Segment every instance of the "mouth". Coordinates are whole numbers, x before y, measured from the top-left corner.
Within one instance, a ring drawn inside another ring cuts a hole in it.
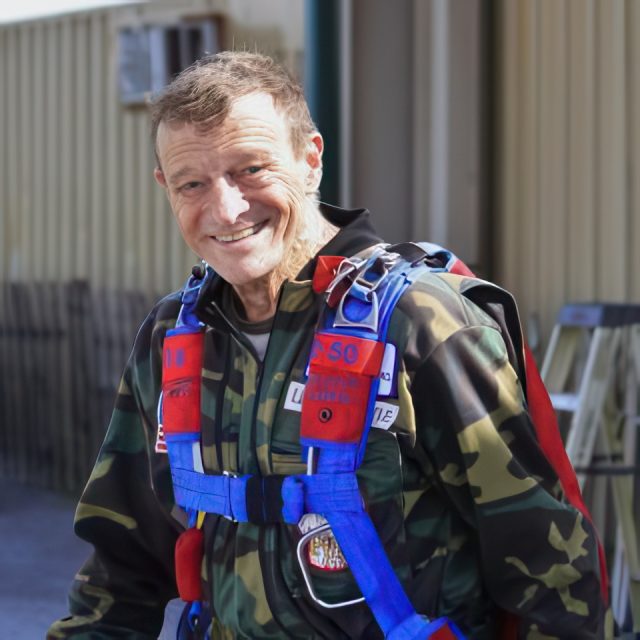
[[[256,234],[263,228],[266,223],[264,221],[235,233],[227,235],[218,235],[214,236],[215,240],[220,242],[227,243],[237,241],[251,236]]]

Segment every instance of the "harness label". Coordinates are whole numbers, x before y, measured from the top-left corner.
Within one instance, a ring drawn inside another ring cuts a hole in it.
[[[285,409],[301,412],[302,408],[302,402],[305,386],[303,383],[294,382],[292,381],[288,389],[284,405]]]
[[[378,396],[388,396],[392,395],[393,383],[395,379],[395,370],[396,348],[392,343],[387,343],[385,349],[380,372],[380,380],[378,392]]]
[[[399,406],[384,402],[378,401],[375,404],[372,425],[372,427],[379,428],[386,430],[392,426],[398,416],[399,410]]]
[[[372,427],[379,428],[387,430],[395,421],[399,413],[399,406],[378,400],[375,404],[372,423]],[[292,411],[301,412],[302,408],[302,401],[305,389],[305,385],[301,383],[292,381],[288,389],[284,405],[284,408]]]

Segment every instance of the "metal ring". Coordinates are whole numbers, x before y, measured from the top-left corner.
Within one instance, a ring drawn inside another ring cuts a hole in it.
[[[297,546],[297,555],[299,564],[310,596],[315,603],[325,608],[331,609],[354,605],[362,602],[366,599],[362,597],[356,599],[335,603],[328,603],[320,599],[316,594],[313,588],[311,576],[304,557],[304,549],[306,545],[311,539],[319,534],[331,529],[330,523],[327,523],[303,535]]]

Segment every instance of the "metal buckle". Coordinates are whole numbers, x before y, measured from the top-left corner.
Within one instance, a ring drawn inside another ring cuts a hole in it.
[[[231,478],[238,478],[238,473],[231,471],[223,470],[222,475]],[[232,515],[226,516],[228,515],[223,515],[223,517],[231,522],[235,523],[239,522]],[[231,492],[229,489],[229,507],[232,512],[231,501]]]
[[[330,295],[335,288],[337,286],[347,277],[355,271],[356,272],[366,264],[365,260],[357,258],[345,258],[339,265],[334,278],[326,289],[326,294]]]
[[[336,311],[334,326],[341,327],[355,327],[367,329],[373,332],[377,332],[379,317],[379,303],[376,291],[388,275],[390,270],[400,257],[398,253],[388,253],[384,247],[380,247],[372,253],[367,262],[369,266],[366,270],[359,272],[353,283],[341,298]],[[344,312],[344,303],[350,295],[361,301],[371,305],[369,312],[365,317],[357,321],[347,318]],[[373,274],[374,278],[369,278],[365,276]]]
[[[354,605],[364,601],[364,597],[337,603],[329,603],[324,601],[318,597],[313,588],[311,576],[304,557],[305,546],[311,539],[320,534],[331,529],[330,524],[327,523],[303,535],[297,546],[297,552],[298,562],[302,571],[303,577],[309,594],[315,603],[325,608],[331,609]]]
[[[304,554],[306,545],[316,536],[326,531],[331,531],[330,523],[326,523],[302,535],[298,543],[296,550],[297,557],[308,592],[313,601],[322,607],[330,609],[343,607],[357,604],[364,601],[364,597],[347,601],[335,603],[328,603],[320,599],[313,588],[312,579]],[[307,460],[307,475],[314,475],[316,460],[315,453],[315,447],[308,447]]]

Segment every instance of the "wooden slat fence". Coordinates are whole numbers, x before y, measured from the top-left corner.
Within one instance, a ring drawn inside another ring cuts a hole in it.
[[[120,376],[131,348],[137,329],[154,302],[154,296],[139,291],[117,291],[91,288],[85,280],[65,283],[0,283],[0,468],[0,476],[49,488],[77,494],[86,482],[106,430]]]

